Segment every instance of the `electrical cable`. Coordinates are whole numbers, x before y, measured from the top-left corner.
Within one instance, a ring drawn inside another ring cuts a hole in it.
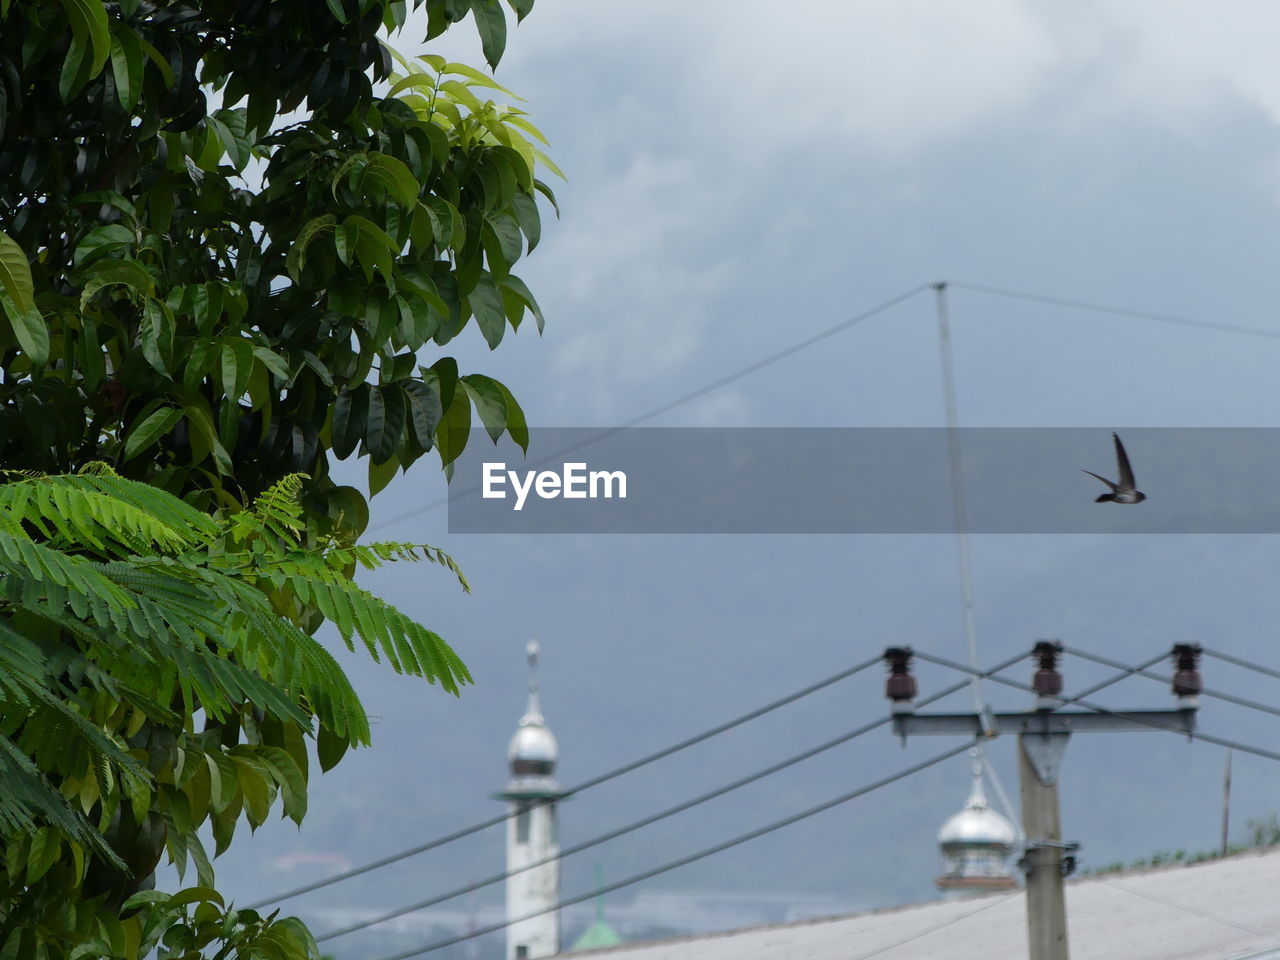
[[[1224,692],[1204,687],[1199,691],[1200,695],[1220,700],[1280,717],[1280,709],[1264,703]],[[1119,668],[1124,666],[1109,658],[1073,648],[1065,645],[1063,651],[1077,657],[1114,668]],[[1172,683],[1173,678],[1150,672],[1144,668],[1134,669],[1132,673],[1168,684]]]
[[[1247,753],[1280,762],[1280,753],[1199,731],[1176,729],[1123,712],[1096,705],[1074,696],[1056,698],[1065,703],[1073,703],[1092,712],[1112,716],[1123,716],[1127,719],[1154,729],[1183,735],[1191,739],[1228,747]],[[929,654],[916,651],[913,655],[922,660],[969,674],[969,668],[962,664]],[[993,675],[990,679],[994,682],[1032,693],[1037,692],[1032,685]]]
[[[577,896],[560,900],[556,905],[511,919],[387,957],[382,960],[405,960],[501,930],[511,926],[640,882],[703,859],[803,820],[901,780],[967,751],[970,747],[965,743],[859,788],[802,811],[678,859]]]
[[[1135,310],[1082,301],[960,281],[950,281],[949,286],[990,295],[1043,303],[1087,311],[1129,317],[1217,331],[1276,339],[1280,339],[1280,331],[1239,325],[1218,323],[1152,312]]]
[[[712,382],[653,408],[570,446],[547,455],[540,462],[553,459],[611,436],[623,430],[651,420],[675,408],[707,395],[732,383],[876,316],[930,288],[933,284],[920,284],[864,311],[723,376]],[[446,505],[450,501],[447,496],[416,508],[403,512],[371,526],[370,532],[376,531]]]
[[[686,739],[575,785],[560,794],[561,799],[577,794],[688,748],[812,694],[833,684],[853,676],[880,662],[883,657],[876,655],[794,692]],[[259,909],[349,879],[466,837],[505,822],[513,816],[513,812],[506,812],[437,838],[340,873],[251,904],[250,909]]]
[[[1263,674],[1280,679],[1280,671],[1268,667],[1208,648],[1202,648],[1201,652],[1205,655]]]
[[[1280,331],[1230,324],[1225,324],[1147,311],[1143,311],[962,281],[945,281],[918,285],[863,312],[696,389],[621,423],[545,459],[577,449],[612,435],[620,430],[651,420],[679,406],[700,398],[755,372],[867,320],[926,290],[949,286],[982,294],[1041,303],[1087,311],[1154,321],[1203,329],[1276,339],[1280,339]],[[450,501],[447,496],[417,508],[401,513],[373,525],[368,529],[373,532],[446,505]]]
[[[1149,659],[1136,667],[1131,667],[1116,665],[1116,670],[1121,668],[1122,672],[1073,695],[1072,699],[1086,697],[1156,664],[1167,658],[1169,653],[1161,653]]]
[[[893,716],[889,715],[867,723],[841,735],[734,781],[646,817],[561,850],[557,855],[529,863],[515,870],[499,873],[433,897],[317,936],[318,943],[365,929],[412,912],[424,909],[503,881],[513,876],[556,862],[677,814],[757,781],[886,725],[891,722]],[[970,684],[971,680],[964,680],[939,691],[920,701],[917,706],[928,705],[959,691]],[[992,673],[1005,669],[1025,657],[1019,655],[993,667],[987,672]]]

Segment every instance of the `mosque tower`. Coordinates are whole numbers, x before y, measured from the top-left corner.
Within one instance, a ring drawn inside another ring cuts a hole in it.
[[[508,802],[511,814],[507,821],[506,862],[509,874],[536,862],[543,864],[508,877],[506,883],[506,960],[534,960],[560,953],[560,931],[558,910],[560,878],[557,802],[562,793],[554,775],[559,748],[540,711],[537,677],[538,644],[530,641],[527,650],[530,672],[527,708],[509,745],[508,756],[511,778],[504,790],[496,796]]]
[[[1010,821],[990,807],[983,786],[982,762],[975,749],[973,755],[973,783],[970,795],[962,810],[948,819],[940,829],[937,838],[944,861],[943,872],[934,882],[947,898],[958,898],[992,891],[1012,889],[1017,885],[1008,863],[1018,841],[1017,831]]]

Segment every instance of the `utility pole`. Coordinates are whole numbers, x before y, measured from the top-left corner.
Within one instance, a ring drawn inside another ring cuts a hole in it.
[[[1037,838],[1034,845],[1029,844],[1022,863],[1026,876],[1027,914],[1030,957],[1034,960],[1069,960],[1064,889],[1067,864],[1061,834],[1057,780],[1047,784],[1041,780],[1028,754],[1028,738],[1038,738],[1036,734],[1018,734],[1020,796],[1024,833],[1029,838]],[[1057,748],[1065,747],[1065,735],[1056,735],[1064,740]]]
[[[1078,844],[1062,841],[1058,795],[1059,769],[1071,733],[1155,730],[1193,733],[1201,683],[1198,667],[1199,645],[1175,644],[1171,653],[1177,668],[1171,685],[1179,704],[1175,710],[1079,711],[1062,709],[1069,701],[1061,698],[1062,678],[1056,663],[1063,644],[1048,640],[1035,643],[1032,653],[1038,664],[1031,686],[1037,696],[1034,710],[1018,713],[916,714],[913,705],[917,685],[909,669],[914,652],[908,647],[889,648],[884,655],[890,671],[885,693],[892,705],[894,732],[904,740],[910,734],[966,734],[974,737],[1018,734],[1020,796],[1026,848],[1021,864],[1026,874],[1029,960],[1069,960],[1064,881],[1074,869]]]

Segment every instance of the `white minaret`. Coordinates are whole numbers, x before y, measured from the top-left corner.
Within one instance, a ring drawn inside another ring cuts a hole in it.
[[[530,667],[528,705],[508,749],[511,780],[499,797],[509,803],[512,815],[507,822],[507,869],[510,873],[534,863],[547,862],[507,878],[506,887],[507,942],[505,960],[529,960],[554,956],[560,952],[559,916],[556,909],[559,899],[559,846],[556,801],[562,795],[554,774],[559,748],[540,711],[536,668],[539,649],[537,642],[529,642],[527,653]]]

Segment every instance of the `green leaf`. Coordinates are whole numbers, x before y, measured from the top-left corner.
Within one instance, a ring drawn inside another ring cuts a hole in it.
[[[321,770],[325,772],[335,767],[350,746],[350,740],[337,734],[327,726],[322,725],[317,735],[317,754]]]
[[[91,53],[90,77],[97,76],[101,71],[107,60],[110,50],[110,37],[106,7],[102,0],[61,0],[70,22],[74,41],[85,44]]]
[[[374,180],[401,205],[407,208],[413,208],[417,203],[421,187],[406,164],[392,156],[379,153],[371,153],[363,175],[364,180]]]
[[[304,224],[290,248],[286,259],[288,272],[295,283],[299,282],[301,273],[305,267],[307,247],[322,231],[335,229],[336,219],[332,214],[326,214],[311,219]],[[344,257],[344,262],[350,262]]]
[[[182,378],[183,385],[189,390],[193,390],[200,385],[216,364],[220,356],[221,346],[218,341],[196,338],[188,344],[188,357]]]
[[[560,216],[560,211],[553,191],[549,185],[542,181],[535,179],[534,184],[534,188],[545,196],[551,204],[556,214],[557,218]]]
[[[459,379],[457,362],[453,357],[440,357],[430,368],[423,370],[424,379],[432,384],[440,398],[442,408],[447,410],[452,403],[456,385]]]
[[[354,532],[357,537],[365,531],[369,521],[368,504],[358,490],[350,486],[339,486],[329,492],[328,514],[335,524]]]
[[[475,86],[497,90],[519,101],[525,100],[500,84],[492,77],[469,65],[459,62],[449,62],[444,64],[440,72],[467,77],[467,86]]]
[[[168,901],[170,906],[179,906],[201,902],[211,902],[225,907],[225,901],[223,897],[216,889],[205,887],[190,887],[172,895]]]
[[[207,455],[212,454],[218,473],[227,476],[234,476],[234,470],[231,460],[216,431],[205,401],[201,398],[198,402],[185,403],[183,410],[188,423],[188,433],[192,448],[193,458],[197,465]]]
[[[369,493],[371,498],[381,491],[393,480],[400,465],[396,459],[392,458],[379,464],[370,460],[368,470]]]
[[[76,246],[73,256],[73,265],[80,266],[98,257],[135,244],[136,237],[133,232],[123,225],[116,223],[97,226],[87,233]]]
[[[49,328],[39,310],[33,306],[25,312],[19,311],[6,292],[0,292],[0,309],[9,319],[11,328],[23,352],[33,364],[42,365],[48,361],[49,351]]]
[[[78,361],[83,378],[84,390],[89,393],[95,392],[99,384],[105,376],[105,360],[96,324],[91,317],[82,314]]]
[[[409,381],[404,385],[409,417],[409,421],[418,444],[425,450],[430,450],[435,440],[435,431],[443,413],[439,396],[431,386],[421,381]]]
[[[369,394],[372,388],[367,384],[360,384],[355,390],[345,389],[337,395],[334,406],[331,436],[333,453],[340,459],[346,459],[354,450],[364,435],[369,416]]]
[[[18,313],[26,313],[34,309],[34,289],[29,263],[21,247],[6,234],[0,231],[0,288],[10,297]]]
[[[150,59],[161,73],[166,88],[173,88],[175,79],[172,68],[168,62],[159,52],[156,48],[141,36],[137,36],[138,43],[146,56]]]
[[[490,348],[495,348],[502,340],[506,327],[506,315],[501,296],[493,279],[487,272],[482,272],[476,283],[475,289],[467,297],[468,303],[476,318],[481,331]]]
[[[274,374],[289,383],[292,379],[292,373],[287,362],[281,357],[269,348],[261,345],[254,345],[253,350],[254,355]]]
[[[365,440],[374,464],[382,464],[391,458],[404,431],[406,411],[404,391],[396,384],[384,384],[370,390]]]
[[[505,17],[498,0],[468,0],[481,39],[484,56],[490,67],[497,67],[505,48],[506,40],[506,24]]]
[[[491,255],[496,252],[507,267],[521,257],[523,245],[520,227],[511,216],[498,212],[486,218],[484,233],[490,235],[485,238],[485,252]],[[495,251],[491,249],[495,239],[499,248]],[[501,272],[505,275],[509,271],[505,269]]]
[[[258,764],[245,756],[233,754],[232,758],[236,765],[240,789],[244,802],[245,812],[251,827],[255,829],[265,822],[269,813],[271,798],[271,789],[265,773]]]
[[[336,252],[340,262],[347,266],[351,265],[353,255],[359,242],[359,227],[353,224],[345,223],[340,227],[335,227],[334,243]]]
[[[368,276],[372,269],[376,269],[383,274],[385,280],[390,284],[392,277],[392,258],[399,254],[399,245],[384,231],[366,218],[352,214],[344,218],[344,232],[348,255],[353,252]]]
[[[267,765],[281,789],[281,794],[285,815],[300,825],[307,810],[307,787],[305,778],[300,768],[291,755],[281,747],[269,746],[258,747],[259,759]]]
[[[145,58],[136,33],[128,27],[122,26],[110,37],[110,58],[117,95],[121,106],[127,112],[132,112],[137,102],[142,88]]]
[[[429,91],[434,91],[438,79],[426,73],[412,73],[400,78],[394,83],[388,92],[388,98],[393,98],[405,90],[412,88],[423,88]]]
[[[181,411],[175,408],[169,407],[157,409],[135,425],[129,433],[125,443],[123,460],[126,462],[148,448],[176,425],[182,415]]]
[[[216,134],[234,170],[238,173],[243,172],[252,156],[252,144],[247,135],[247,112],[243,109],[221,109],[209,118],[209,124]]]
[[[254,364],[254,352],[250,342],[242,338],[236,338],[223,341],[221,356],[221,379],[226,398],[237,402],[245,393]]]
[[[172,354],[175,323],[172,313],[166,304],[154,298],[149,298],[144,302],[143,319],[140,332],[142,352],[150,365],[159,372],[168,376],[169,372],[167,358]]]
[[[516,13],[518,22],[522,21],[531,11],[534,5],[534,0],[508,0],[509,4]]]
[[[509,292],[519,298],[535,316],[539,333],[543,333],[545,322],[542,312],[532,293],[524,282],[518,277],[510,275],[503,282],[504,293]]]
[[[468,374],[462,380],[475,405],[486,431],[495,444],[499,439],[507,426],[507,416],[506,401],[503,388],[494,380],[479,374]]]
[[[89,277],[80,296],[79,309],[83,312],[96,293],[107,286],[122,285],[129,289],[135,302],[154,294],[154,281],[141,262],[133,259],[110,260],[99,261],[87,271]]]
[[[342,0],[325,0],[327,6],[334,18],[344,25],[349,22],[348,18],[343,8]]]
[[[438,425],[436,435],[436,445],[444,465],[452,463],[464,451],[469,435],[471,420],[471,402],[465,390],[454,392],[452,401]]]
[[[79,38],[73,37],[59,75],[58,91],[62,103],[68,103],[88,81],[92,64],[90,44]]]
[[[503,384],[496,380],[492,381],[502,392],[506,409],[507,431],[513,440],[524,452],[528,452],[529,435],[528,428],[524,412],[508,388]]]
[[[512,198],[512,207],[519,227],[527,239],[527,249],[530,254],[540,242],[541,230],[540,216],[535,199],[529,193],[519,192]]]
[[[168,902],[171,895],[166,892],[157,890],[145,890],[134,894],[128,898],[120,908],[122,914],[127,914],[134,909],[139,907]]]
[[[26,882],[29,886],[40,879],[57,860],[61,846],[58,832],[54,827],[47,826],[39,829],[32,838],[27,860]]]

